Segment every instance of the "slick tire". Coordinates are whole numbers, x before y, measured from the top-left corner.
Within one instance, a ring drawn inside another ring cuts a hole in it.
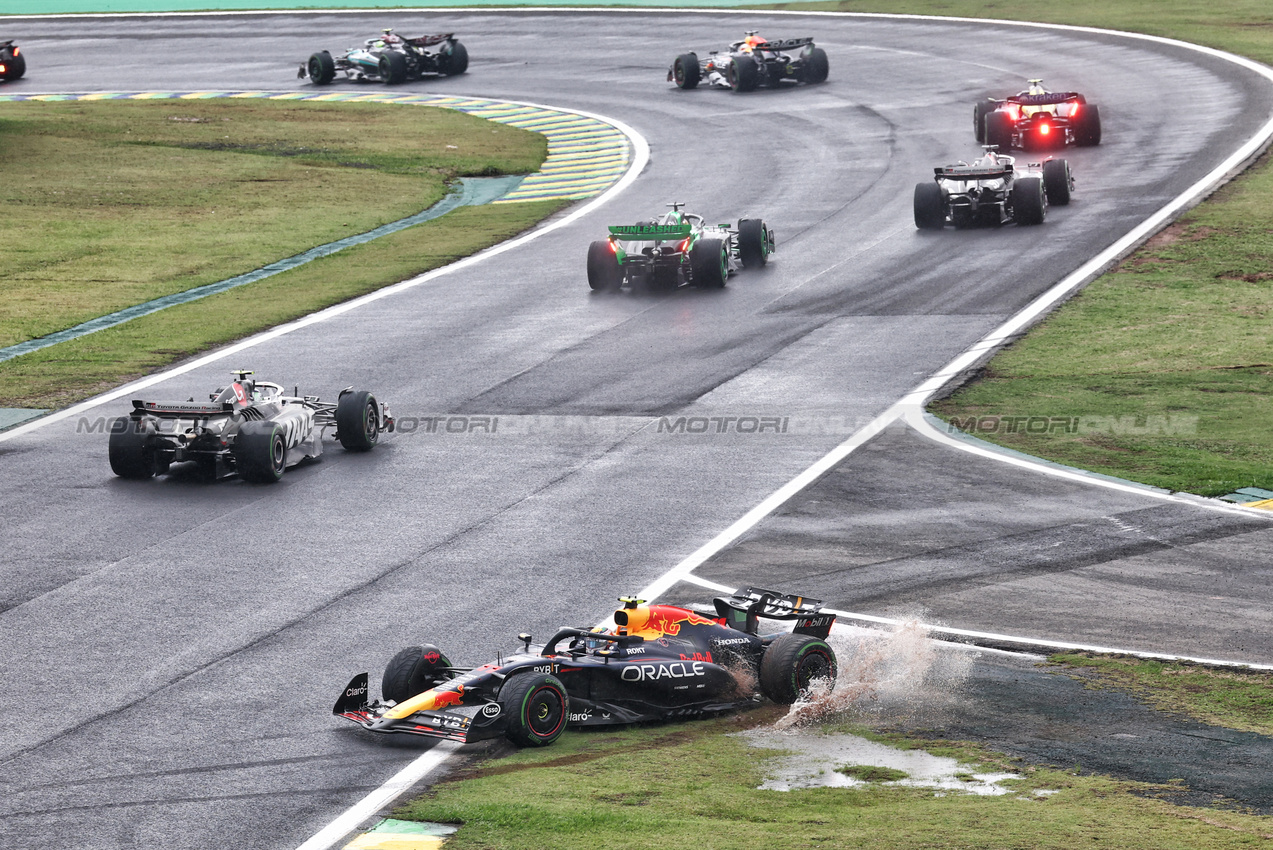
[[[335,76],[335,64],[330,52],[324,50],[311,55],[307,64],[307,72],[313,84],[321,86],[331,83]]]
[[[369,451],[377,444],[380,431],[379,407],[374,395],[367,391],[353,391],[342,394],[339,398],[336,411],[337,439],[347,451]]]
[[[611,291],[619,289],[622,283],[622,270],[608,240],[597,240],[590,244],[587,257],[587,273],[589,286],[592,291]]]
[[[693,53],[679,55],[675,60],[673,66],[673,78],[677,87],[684,90],[689,90],[697,87],[701,79],[701,67],[697,55]]]
[[[923,230],[940,230],[944,228],[946,221],[945,199],[941,188],[936,182],[918,183],[914,189],[913,206],[914,220],[917,228]]]
[[[990,100],[981,100],[974,104],[974,130],[977,143],[985,143],[985,122],[986,116],[995,109],[996,105],[994,101]]]
[[[1011,189],[1012,217],[1016,225],[1038,225],[1043,223],[1046,213],[1046,197],[1042,178],[1030,177],[1017,180]]]
[[[699,288],[717,289],[725,287],[728,272],[728,262],[725,243],[717,239],[702,239],[690,251],[691,276],[694,283]]]
[[[805,63],[802,75],[804,82],[813,84],[825,82],[829,74],[829,61],[823,48],[811,47],[804,52]]]
[[[112,421],[110,428],[108,452],[111,469],[119,477],[136,480],[149,479],[161,471],[155,451],[149,445],[155,429],[153,422],[148,419],[135,420],[130,417],[120,417]]]
[[[242,425],[233,445],[233,455],[240,478],[253,483],[275,483],[281,478],[286,467],[287,447],[283,431],[275,422],[253,421]]]
[[[452,664],[439,648],[430,644],[405,648],[396,654],[387,665],[382,678],[381,689],[383,700],[401,703],[436,686],[448,678],[447,670]]]
[[[768,258],[772,250],[769,237],[769,232],[762,219],[746,219],[738,221],[739,257],[743,268],[759,268],[767,264]]]
[[[1100,113],[1097,105],[1084,102],[1080,106],[1080,112],[1074,134],[1076,146],[1086,147],[1100,145],[1102,136]]]
[[[18,54],[5,63],[3,77],[4,81],[11,81],[19,79],[24,75],[26,68],[25,55]]]
[[[506,736],[515,744],[525,747],[551,745],[564,732],[569,714],[569,697],[563,684],[556,678],[549,675],[524,673],[507,680],[497,696],[501,712],[507,719]]]
[[[379,62],[379,73],[383,82],[388,85],[398,85],[406,80],[408,71],[406,55],[392,51],[387,51],[381,54]]]
[[[1046,161],[1043,165],[1043,183],[1049,206],[1064,206],[1070,202],[1073,181],[1068,162],[1064,159]]]
[[[447,76],[456,76],[465,73],[469,63],[469,59],[466,47],[456,40],[448,52],[442,54],[439,58],[440,72]]]
[[[984,121],[984,144],[997,146],[999,152],[1006,153],[1012,148],[1013,126],[1011,118],[1003,112],[995,111],[987,114]]]
[[[727,79],[731,89],[737,92],[749,92],[755,90],[759,83],[760,73],[755,61],[748,55],[735,55],[732,59],[727,74]]]
[[[762,693],[773,702],[785,705],[792,704],[809,690],[810,686],[819,679],[829,679],[833,686],[837,670],[835,653],[826,641],[809,635],[785,634],[778,638],[766,649],[761,661],[760,682]]]

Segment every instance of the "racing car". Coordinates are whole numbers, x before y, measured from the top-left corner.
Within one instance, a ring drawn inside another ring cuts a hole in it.
[[[1042,224],[1049,204],[1064,205],[1069,203],[1074,181],[1066,159],[1050,159],[1018,170],[1014,157],[997,153],[996,146],[986,144],[984,156],[971,163],[960,162],[935,168],[934,182],[916,184],[913,203],[915,225],[921,229],[943,229],[948,223],[960,228],[982,225],[997,226],[1007,222],[1023,225]]]
[[[1051,92],[1044,88],[1040,79],[1033,79],[1027,90],[1000,100],[991,98],[976,103],[974,107],[974,130],[978,142],[997,146],[1005,152],[1014,147],[1026,150],[1044,150],[1069,146],[1095,146],[1101,143],[1101,120],[1098,106],[1087,102],[1085,96],[1076,92]]]
[[[747,31],[744,40],[731,44],[727,52],[711,51],[706,59],[700,60],[696,53],[690,52],[677,56],[668,72],[667,80],[682,89],[694,89],[704,80],[710,85],[742,92],[751,91],[761,86],[775,87],[784,82],[820,83],[827,79],[829,68],[825,51],[815,46],[813,38],[798,38],[770,41],[758,35],[756,31]]]
[[[671,211],[653,219],[632,225],[610,226],[608,239],[593,241],[588,249],[587,268],[589,287],[595,291],[618,290],[625,287],[638,291],[667,290],[689,285],[701,288],[722,288],[730,274],[742,267],[750,268],[764,266],[775,249],[774,233],[761,219],[740,219],[734,229],[727,224],[707,225],[702,216],[681,211],[684,202],[668,203]]]
[[[468,66],[467,49],[451,33],[408,38],[397,35],[391,28],[383,30],[380,36],[366,40],[362,47],[351,48],[337,58],[325,50],[314,53],[299,67],[298,78],[309,77],[315,85],[328,85],[339,71],[348,79],[359,81],[380,81],[392,85],[419,79],[426,74],[453,76],[465,73]]]
[[[26,68],[26,61],[19,48],[12,40],[0,42],[0,80],[8,81],[17,80],[24,75]]]
[[[738,709],[756,703],[755,683],[766,697],[780,704],[792,704],[821,679],[834,686],[837,667],[835,653],[826,640],[835,617],[822,611],[820,601],[748,587],[730,597],[718,597],[710,610],[660,604],[624,597],[610,628],[561,628],[543,646],[533,646],[531,634],[522,633],[520,650],[477,668],[455,667],[440,649],[430,644],[407,647],[390,659],[381,681],[382,700],[370,702],[368,673],[355,675],[333,706],[333,714],[378,733],[399,733],[470,742],[503,735],[520,746],[545,746],[554,742],[568,726],[585,727],[702,716]],[[760,618],[795,621],[793,632],[760,635]]]
[[[281,385],[253,379],[251,370],[237,370],[230,385],[209,393],[209,402],[133,400],[130,415],[112,421],[109,436],[109,461],[114,474],[128,479],[145,479],[168,472],[174,462],[194,461],[206,477],[216,479],[235,473],[249,481],[267,483],[278,481],[287,467],[321,455],[323,438],[334,428],[334,436],[347,451],[368,451],[376,445],[382,431],[394,431],[394,421],[387,406],[380,404],[370,392],[342,389],[335,404],[324,403],[314,396],[286,395]]]

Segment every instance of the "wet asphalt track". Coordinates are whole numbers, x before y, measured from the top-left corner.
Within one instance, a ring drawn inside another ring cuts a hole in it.
[[[624,120],[650,140],[652,162],[634,187],[594,215],[510,253],[174,379],[146,394],[184,398],[221,384],[232,367],[324,395],[350,384],[375,389],[400,415],[500,416],[498,433],[401,434],[368,456],[331,455],[269,487],[169,478],[137,485],[110,476],[102,435],[76,435],[73,420],[0,444],[0,511],[9,544],[0,573],[0,636],[6,730],[0,757],[0,844],[27,848],[82,847],[294,847],[428,745],[370,738],[326,715],[350,673],[379,667],[403,643],[431,638],[463,661],[479,662],[518,632],[598,620],[616,596],[645,586],[1055,281],[1209,170],[1269,116],[1273,95],[1244,72],[1175,48],[993,25],[719,16],[544,13],[16,21],[6,28],[30,57],[22,91],[286,89],[297,64],[316,48],[342,48],[388,24],[408,33],[456,30],[471,50],[469,75],[403,87],[581,107]],[[1166,646],[1195,654],[1269,662],[1267,525],[1050,480],[946,451],[895,428],[700,574],[806,592],[870,613],[923,607],[951,625]],[[1068,153],[1079,182],[1075,202],[1037,228],[918,235],[911,224],[910,190],[936,163],[975,155],[969,104],[982,95],[1016,90],[1030,75],[1085,92],[1102,106],[1107,144]],[[741,274],[725,291],[649,298],[589,295],[583,253],[607,224],[646,218],[674,199],[723,221],[759,214],[777,230],[780,251],[766,270]],[[661,80],[674,52],[722,45],[747,27],[778,35],[815,34],[832,59],[828,84],[777,93],[677,92]],[[785,416],[791,425],[783,435],[659,434],[658,416]]]

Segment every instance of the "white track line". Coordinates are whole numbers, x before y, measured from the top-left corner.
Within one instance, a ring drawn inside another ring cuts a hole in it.
[[[432,281],[519,247],[567,225],[592,212],[632,184],[648,163],[650,152],[648,142],[637,131],[620,121],[589,112],[517,101],[499,101],[489,98],[474,98],[571,114],[594,119],[613,126],[626,136],[633,149],[632,162],[623,177],[603,193],[560,219],[523,235],[437,269],[328,308],[253,336],[190,361],[128,384],[4,432],[0,432],[1,443],[81,413],[101,404],[130,395],[150,386],[232,356],[263,343],[330,319],[381,299]]]

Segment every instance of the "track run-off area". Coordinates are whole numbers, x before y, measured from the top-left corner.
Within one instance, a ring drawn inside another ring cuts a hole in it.
[[[616,596],[641,591],[687,601],[746,583],[806,594],[863,617],[918,617],[956,630],[1269,665],[1267,518],[1192,500],[1051,474],[956,449],[910,426],[923,399],[1029,325],[1018,317],[1094,274],[1174,204],[1255,156],[1273,116],[1273,87],[1260,69],[1177,43],[1091,31],[985,22],[813,14],[451,11],[10,19],[6,31],[29,55],[28,76],[3,93],[280,90],[311,51],[351,45],[389,25],[404,34],[455,31],[471,50],[469,74],[405,85],[396,91],[525,102],[590,113],[621,123],[648,146],[648,162],[617,190],[508,245],[365,300],[259,336],[0,440],[0,511],[7,533],[0,629],[9,731],[0,755],[0,844],[29,847],[237,846],[296,848],[431,749],[425,742],[371,739],[329,716],[337,692],[354,672],[378,669],[401,646],[429,639],[468,664],[514,645],[514,635],[600,621]],[[82,423],[126,412],[131,393],[182,399],[221,386],[234,367],[324,396],[350,384],[374,390],[400,418],[436,424],[395,435],[370,455],[329,454],[269,487],[175,475],[141,484],[112,477],[103,434]],[[919,234],[911,221],[910,190],[942,163],[976,156],[970,104],[1036,77],[1099,102],[1106,129],[1101,147],[1066,151],[1079,185],[1073,202],[1038,227]],[[589,294],[584,273],[585,248],[610,225],[650,218],[674,200],[719,222],[762,216],[777,232],[778,252],[765,269],[740,273],[725,290],[646,297]],[[674,54],[723,47],[747,28],[775,37],[814,35],[832,61],[828,83],[776,92],[677,91],[663,80]],[[742,421],[781,422],[781,427],[744,431]]]

